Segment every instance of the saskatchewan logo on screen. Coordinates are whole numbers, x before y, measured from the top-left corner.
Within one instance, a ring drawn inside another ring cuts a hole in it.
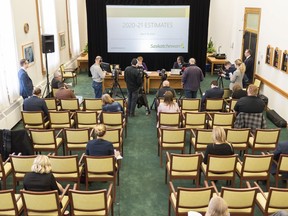
[[[150,44],[150,48],[159,49],[159,48],[164,49],[179,48],[184,49],[185,47],[184,48],[184,44],[183,42],[180,44]]]

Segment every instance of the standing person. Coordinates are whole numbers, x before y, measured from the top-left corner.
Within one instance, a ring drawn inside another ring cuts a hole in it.
[[[32,95],[33,91],[33,83],[27,72],[28,66],[29,68],[29,64],[28,60],[24,59],[21,59],[20,61],[20,65],[21,67],[19,71],[18,72],[18,76],[20,87],[20,94],[23,98],[23,99],[27,98]]]
[[[242,86],[244,75],[245,75],[246,67],[244,63],[243,63],[241,59],[237,59],[236,61],[235,59],[236,71],[232,74],[233,73],[229,73],[230,80],[230,84],[229,86],[230,90],[232,90],[234,85],[237,84],[239,84],[241,88],[243,88],[243,84]]]
[[[184,65],[185,64],[183,56],[179,56],[178,55],[177,60],[178,61],[174,62],[173,67],[173,69],[182,69],[182,68]]]
[[[142,79],[140,71],[137,68],[137,64],[138,62],[136,58],[133,58],[131,62],[131,66],[126,67],[125,70],[124,75],[124,79],[126,83],[128,92],[128,112],[129,116],[135,116],[135,110],[137,102],[139,91],[140,88],[142,84]]]
[[[93,81],[92,86],[94,90],[95,96],[95,98],[101,98],[102,96],[102,83],[105,77],[106,73],[106,71],[103,71],[100,66],[101,62],[102,62],[102,58],[101,56],[97,56],[95,59],[95,63],[90,67],[90,73],[91,71]]]
[[[138,62],[137,66],[143,68],[144,71],[148,71],[148,68],[146,64],[144,64],[146,63],[142,61],[144,60],[142,56],[138,56],[137,58]]]
[[[185,69],[182,76],[182,84],[184,89],[185,97],[188,98],[196,98],[197,96],[197,92],[200,87],[200,82],[203,81],[204,77],[201,69],[197,66],[196,65],[196,61],[194,58],[190,58],[189,61],[190,66]]]
[[[252,53],[252,50],[250,49],[246,49],[244,53],[245,57],[244,63],[246,67],[246,75],[248,79],[248,83],[253,83],[254,69],[254,60],[252,56],[251,57]]]

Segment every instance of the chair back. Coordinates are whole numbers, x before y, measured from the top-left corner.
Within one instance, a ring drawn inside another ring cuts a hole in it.
[[[231,90],[228,88],[224,88],[224,92],[222,98],[225,99],[229,98],[231,95]]]
[[[207,170],[207,176],[209,177],[210,175],[219,174],[221,175],[222,174],[235,176],[236,163],[237,159],[237,155],[235,154],[233,155],[208,155]]]
[[[258,149],[256,148],[265,149],[267,148],[271,149],[275,149],[278,143],[280,132],[281,129],[279,128],[275,129],[256,129],[255,134],[253,145],[253,148]]]
[[[84,99],[83,108],[86,111],[101,111],[102,109],[102,100],[100,99]]]
[[[42,146],[49,145],[54,145],[56,144],[55,131],[54,129],[46,129],[40,130],[30,129],[29,131],[30,133],[33,145],[44,145]]]
[[[238,100],[239,99],[231,99],[230,102],[229,106],[229,110],[227,111],[231,112],[234,112],[234,108]]]
[[[122,136],[122,129],[117,128],[115,129],[107,129],[105,134],[104,135],[103,137],[102,135],[102,139],[106,140],[112,143],[114,148],[122,151],[122,138],[123,134]]]
[[[20,195],[15,195],[13,190],[11,189],[9,190],[0,190],[0,215],[4,215],[8,216],[9,215],[13,216],[17,215],[16,216],[20,215],[19,213],[22,211],[23,207],[22,203],[20,203],[21,201],[20,199],[18,208],[16,198],[18,199]]]
[[[23,111],[21,112],[22,116],[23,123],[25,128],[45,128],[44,115],[42,111]]]
[[[234,113],[213,113],[212,122],[212,127],[216,127],[217,126],[225,128],[232,128],[234,121]]]
[[[258,175],[256,174],[267,175],[265,176],[269,175],[269,171],[271,166],[272,160],[273,155],[253,155],[245,154],[244,157],[243,162],[242,173],[241,177],[245,171],[248,175],[250,172],[251,176],[253,174]]]
[[[265,208],[265,212],[275,212],[281,210],[287,210],[288,208],[288,189],[286,188],[280,188],[270,187],[269,190],[266,204]]]
[[[68,111],[50,111],[49,113],[50,123],[50,127],[53,128],[71,128],[72,126],[72,121],[74,121],[70,119],[70,112]]]
[[[27,216],[28,215],[62,215],[61,210],[58,193],[56,190],[52,191],[42,192],[37,192],[22,190],[20,190],[24,206],[24,210]]]
[[[44,98],[45,101],[48,109],[50,112],[50,110],[53,111],[57,111],[58,109],[57,105],[56,100],[55,98]]]
[[[195,138],[192,138],[192,140],[195,140],[195,151],[199,150],[197,149],[205,150],[207,147],[207,145],[213,144],[212,135],[212,129],[195,129]]]
[[[205,110],[208,111],[221,111],[219,112],[223,111],[224,105],[224,100],[222,97],[221,99],[217,98],[207,98],[206,101],[205,106]]]
[[[86,175],[88,176],[98,174],[98,175],[115,173],[115,160],[114,155],[112,156],[86,156],[86,155],[84,156],[86,171]]]
[[[180,113],[172,113],[164,112],[160,112],[159,115],[159,127],[176,127],[176,128],[180,127]]]
[[[242,128],[244,129],[238,129],[232,128],[230,129],[226,129],[226,138],[227,142],[231,143],[234,149],[245,149],[247,148],[250,131],[250,129],[246,128],[248,129]]]
[[[102,117],[102,123],[109,127],[118,127],[122,128],[123,124],[123,116],[122,112],[103,112],[101,113]]]
[[[89,127],[90,128],[94,128],[97,124],[98,123],[97,120],[98,119],[97,117],[98,115],[96,111],[87,112],[85,111],[76,111],[77,125],[78,128],[85,128]]]
[[[201,154],[171,154],[171,159],[170,164],[171,162],[170,168],[171,166],[170,173],[175,172],[183,173],[184,176],[186,174],[184,173],[198,172],[196,171],[200,170]]]
[[[260,80],[256,78],[255,77],[253,84],[258,87],[258,90],[260,88],[261,84],[261,80]]]
[[[281,154],[278,162],[278,166],[277,169],[278,173],[284,172],[288,172],[288,154]]]
[[[186,99],[181,99],[180,104],[181,102],[181,111],[182,113],[189,112],[199,112],[200,110],[200,101],[202,100],[198,99],[194,99],[196,98],[191,99],[185,98]]]
[[[61,110],[66,110],[70,111],[71,109],[71,111],[80,110],[79,101],[77,98],[72,98],[74,99],[61,99],[60,102]]]
[[[52,169],[52,172],[56,179],[66,179],[74,176],[74,178],[80,177],[79,176],[78,156],[79,155],[61,156],[57,156],[49,155],[50,160]]]
[[[12,167],[13,173],[14,176],[19,177],[24,177],[25,174],[29,172],[31,172],[31,168],[33,164],[34,160],[37,156],[38,155],[31,155],[27,156],[21,155],[22,156],[14,155],[10,155],[10,159]]]
[[[228,205],[228,209],[229,213],[234,214],[239,214],[237,215],[246,214],[253,215],[254,211],[254,207],[258,188],[257,187],[249,188],[234,188],[222,187],[221,192],[221,197],[226,201]]]
[[[187,130],[187,128],[192,129],[198,129],[196,128],[202,129],[206,128],[206,113],[204,112],[192,112],[188,111],[190,112],[185,112],[184,116],[184,126]]]
[[[158,104],[163,103],[164,103],[164,97],[158,97],[157,100],[158,100]],[[173,98],[173,102],[177,103],[177,98]]]
[[[59,89],[57,88],[52,88],[52,96],[55,97],[56,93]]]
[[[179,128],[162,128],[161,131],[161,146],[164,142],[166,144],[164,145],[169,145],[174,146],[178,144],[180,145],[184,145],[186,137],[186,133],[185,129]]]
[[[66,139],[66,144],[67,150],[76,149],[80,149],[85,150],[87,144],[90,139],[90,131],[88,128],[76,129],[71,129],[65,128],[64,131]]]

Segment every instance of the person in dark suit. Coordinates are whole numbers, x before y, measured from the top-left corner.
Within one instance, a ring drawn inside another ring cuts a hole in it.
[[[23,110],[26,111],[43,111],[45,117],[48,117],[48,109],[45,101],[43,100],[45,99],[40,98],[41,96],[41,89],[37,87],[36,87],[33,92],[33,96],[30,97],[25,99],[23,103]]]
[[[54,78],[52,79],[51,84],[52,88],[56,89],[60,88],[58,86],[60,82],[61,84],[62,80],[62,76],[59,72],[55,72],[54,74]]]
[[[214,81],[211,81],[211,88],[207,90],[206,91],[203,95],[202,98],[201,102],[202,104],[202,110],[204,110],[205,104],[207,98],[222,98],[224,93],[224,90],[218,87],[218,82],[216,80],[212,80]]]
[[[179,56],[178,55],[177,60],[178,61],[174,62],[173,67],[173,69],[182,69],[182,68],[184,65],[185,64],[183,56]]]
[[[29,62],[25,59],[21,59],[20,61],[20,65],[21,67],[19,71],[18,72],[18,76],[20,88],[20,94],[23,98],[23,99],[27,98],[32,95],[33,91],[33,83],[27,72],[28,66],[29,66]]]
[[[104,156],[115,155],[115,157],[116,157],[121,154],[117,151],[114,152],[114,148],[112,143],[102,138],[105,135],[106,131],[106,126],[103,124],[98,124],[94,129],[96,135],[97,135],[96,139],[95,139],[88,141],[86,148],[86,155],[97,156]]]
[[[254,60],[252,56],[250,55],[252,55],[252,51],[250,49],[246,49],[244,54],[246,58],[245,57],[244,63],[246,67],[246,71],[245,73],[248,79],[249,80],[246,80],[249,83],[253,83],[254,69]],[[244,84],[244,88],[246,86],[248,86]],[[245,76],[243,80],[244,81],[245,81]]]
[[[232,96],[231,94],[232,99],[239,99],[243,97],[247,96],[247,91],[243,90],[239,84],[235,84],[232,89]]]
[[[274,152],[273,153],[273,158],[275,161],[279,161],[281,153],[282,154],[288,154],[288,141],[282,141],[284,142],[279,142]],[[273,162],[271,168],[270,173],[274,175],[276,174],[277,167],[278,166],[274,163]],[[282,178],[283,178],[287,180],[288,180],[288,173],[284,172],[286,173],[280,173],[282,174]]]

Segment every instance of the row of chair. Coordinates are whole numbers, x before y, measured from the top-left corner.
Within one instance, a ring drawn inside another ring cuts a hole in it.
[[[199,188],[188,188],[178,187],[176,191],[172,182],[169,182],[169,187],[170,191],[169,196],[169,204],[168,215],[171,215],[171,206],[174,211],[176,216],[181,215],[186,215],[190,211],[195,211],[204,214],[206,213],[209,203],[210,199],[214,196],[220,196],[226,201],[228,206],[228,210],[231,215],[245,215],[254,216],[255,203],[258,207],[263,215],[267,216],[272,214],[280,210],[288,210],[288,189],[278,188],[273,187],[269,188],[268,192],[263,192],[259,185],[254,181],[254,188],[246,181],[247,188],[236,188],[222,187],[220,193],[217,189],[213,181],[210,187],[205,180],[205,187]]]
[[[66,210],[70,204],[70,215],[100,215],[107,216],[111,213],[113,216],[113,202],[114,198],[113,191],[113,184],[110,184],[108,190],[106,189],[94,191],[82,191],[76,190],[75,184],[73,190],[69,189],[69,185],[67,185],[63,193],[60,196],[57,191],[37,192],[28,191],[24,190],[20,190],[20,194],[15,194],[13,190],[0,190],[0,215],[12,216],[20,216],[24,212],[25,215],[56,215],[60,216],[64,215],[68,215]],[[70,196],[65,196],[66,193]]]
[[[273,151],[277,146],[280,133],[280,129],[257,129],[255,134],[250,133],[250,129],[246,128],[240,129],[230,128],[225,129],[228,142],[233,146],[234,150],[246,153],[249,147],[252,149],[252,155],[257,151]],[[179,150],[183,153],[185,149],[186,133],[186,128],[159,128],[158,131],[159,136],[158,141],[158,156],[160,156],[160,166],[162,166],[162,152],[170,150]],[[207,145],[213,144],[212,135],[212,129],[190,129],[190,138],[189,153],[191,153],[191,148],[192,146],[195,152],[202,151],[206,151]]]

